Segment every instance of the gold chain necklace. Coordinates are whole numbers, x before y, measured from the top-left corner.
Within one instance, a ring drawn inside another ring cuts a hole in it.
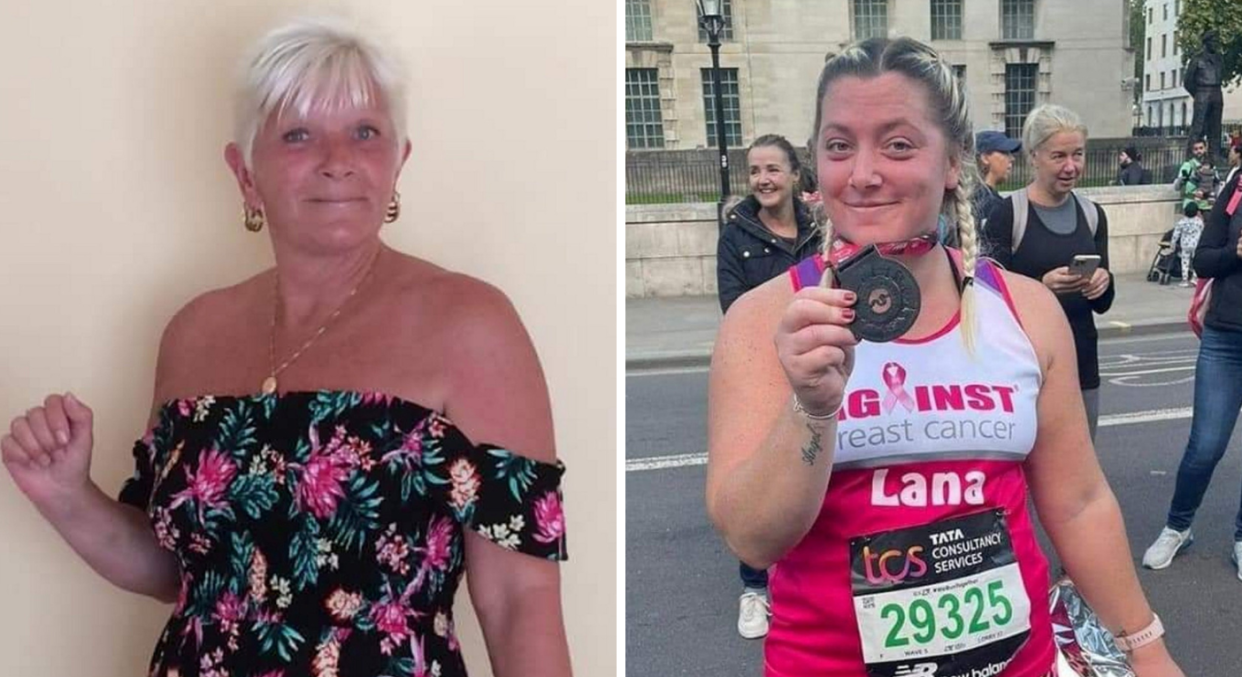
[[[262,383],[261,390],[264,395],[271,395],[277,392],[278,386],[277,376],[301,356],[318,338],[324,334],[350,302],[357,293],[369,279],[375,267],[376,260],[379,254],[378,249],[368,266],[367,271],[363,278],[350,292],[337,308],[319,328],[307,339],[305,343],[278,367],[276,365],[275,344],[277,320],[280,306],[279,287],[279,267],[275,273],[275,286],[272,323],[270,335],[269,356],[270,374]]]

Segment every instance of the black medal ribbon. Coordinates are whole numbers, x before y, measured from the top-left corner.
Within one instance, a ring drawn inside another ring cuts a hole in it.
[[[903,335],[912,327],[918,316],[921,306],[920,290],[912,273],[900,262],[883,257],[873,245],[869,245],[836,267],[835,276],[840,288],[852,291],[856,294],[855,319],[850,325],[851,332],[859,339],[877,343],[891,341]]]

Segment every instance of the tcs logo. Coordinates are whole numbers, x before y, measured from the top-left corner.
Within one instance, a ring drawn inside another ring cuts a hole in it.
[[[909,548],[904,552],[897,550],[888,550],[881,553],[873,552],[869,546],[863,546],[863,554],[866,578],[870,584],[900,583],[908,578],[920,578],[928,573],[927,563],[918,555],[924,551],[923,546],[917,545]]]

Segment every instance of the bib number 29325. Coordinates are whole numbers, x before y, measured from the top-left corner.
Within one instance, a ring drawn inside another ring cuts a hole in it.
[[[938,674],[985,674],[990,668],[999,672],[1029,637],[1031,605],[1011,545],[1003,512],[988,511],[936,523],[857,538],[852,541],[852,585],[859,632],[868,673],[880,677],[908,674],[911,665],[937,666]]]

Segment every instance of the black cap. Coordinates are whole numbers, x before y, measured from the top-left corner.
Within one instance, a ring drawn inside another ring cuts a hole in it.
[[[1003,132],[989,130],[980,132],[976,136],[976,153],[981,154],[998,151],[1009,153],[1014,153],[1021,149],[1021,141],[1007,137]]]

